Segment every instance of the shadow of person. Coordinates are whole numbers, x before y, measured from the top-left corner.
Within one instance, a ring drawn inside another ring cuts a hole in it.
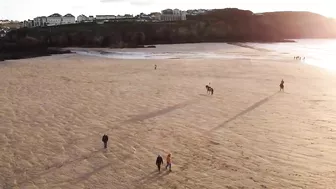
[[[138,186],[142,186],[147,184],[150,183],[154,182],[161,179],[166,176],[170,174],[172,172],[168,170],[166,170],[159,172],[156,170],[145,176],[136,181],[136,184],[137,182]]]

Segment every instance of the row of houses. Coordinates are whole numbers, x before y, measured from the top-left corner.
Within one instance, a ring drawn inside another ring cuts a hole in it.
[[[76,18],[71,14],[67,14],[63,16],[57,13],[51,15],[47,17],[43,16],[37,17],[32,20],[27,20],[22,23],[22,27],[36,27],[51,26],[68,24],[72,24],[86,22],[92,22],[103,23],[107,21],[112,21],[127,20],[133,20],[142,22],[151,21],[171,21],[186,20],[188,15],[192,15],[204,13],[207,10],[194,10],[182,11],[178,9],[166,9],[159,12],[155,12],[148,14],[141,13],[141,14],[135,16],[128,14],[122,15],[100,15],[92,16],[80,15]]]
[[[48,17],[44,16],[37,17],[32,20],[26,20],[22,23],[22,27],[37,27],[48,26],[59,25],[68,24],[72,24],[76,23],[76,18],[71,14],[67,14],[63,16],[57,13],[55,13],[49,16]]]
[[[22,27],[35,27],[52,26],[59,25],[72,24],[84,22],[90,22],[108,20],[115,19],[119,19],[132,18],[133,16],[134,15],[129,15],[127,14],[123,16],[117,15],[119,16],[109,15],[96,15],[96,17],[92,16],[78,15],[77,19],[71,14],[67,14],[63,16],[57,13],[55,13],[47,17],[43,16],[37,17],[32,20],[26,20],[22,23]]]
[[[155,12],[148,14],[141,13],[141,14],[135,16],[128,14],[122,15],[124,16],[118,15],[98,15],[97,14],[95,18],[86,17],[85,15],[81,15],[77,17],[77,22],[82,22],[95,21],[99,22],[104,21],[111,21],[128,19],[132,19],[132,20],[145,22],[146,21],[169,21],[186,20],[186,15],[187,15],[186,11],[182,11],[178,9],[167,9],[160,12]]]

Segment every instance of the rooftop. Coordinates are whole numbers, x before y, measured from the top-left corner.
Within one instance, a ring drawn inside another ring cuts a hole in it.
[[[62,17],[60,14],[56,13],[53,14],[48,17]]]
[[[75,17],[73,15],[68,13],[69,14],[67,14],[63,17]]]
[[[164,14],[173,14],[173,10],[171,9],[166,9],[161,12]]]

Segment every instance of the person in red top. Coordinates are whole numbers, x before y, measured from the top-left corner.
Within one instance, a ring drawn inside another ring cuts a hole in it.
[[[166,170],[169,166],[169,171],[171,171],[171,160],[172,156],[171,158],[171,153],[169,153],[166,160],[167,160]]]

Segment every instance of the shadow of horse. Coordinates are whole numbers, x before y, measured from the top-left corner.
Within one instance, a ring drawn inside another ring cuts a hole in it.
[[[223,127],[229,123],[235,120],[239,117],[244,115],[252,111],[262,105],[269,101],[270,99],[278,93],[279,93],[279,91],[255,103],[247,108],[241,112],[237,114],[231,118],[227,120],[221,124],[216,127],[215,127],[208,131],[209,132],[211,132],[219,129]]]

